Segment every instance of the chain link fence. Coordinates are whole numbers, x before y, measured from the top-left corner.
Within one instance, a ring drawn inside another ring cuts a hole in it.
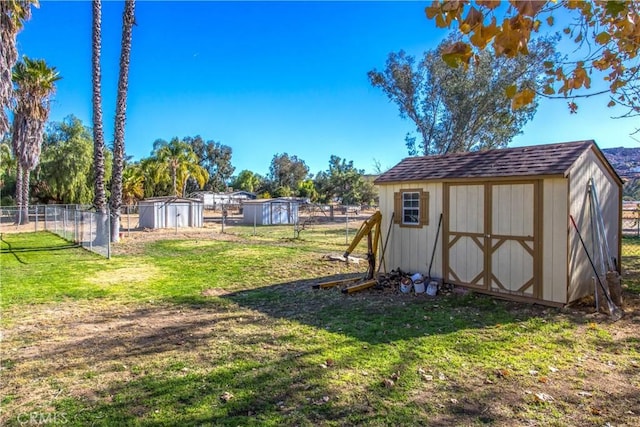
[[[87,206],[77,205],[36,205],[29,207],[27,221],[22,224],[17,224],[20,212],[17,207],[2,207],[0,211],[0,231],[5,232],[24,232],[49,231],[92,252],[96,253],[107,258],[111,257],[110,236],[110,224],[109,215],[96,212],[89,211]]]

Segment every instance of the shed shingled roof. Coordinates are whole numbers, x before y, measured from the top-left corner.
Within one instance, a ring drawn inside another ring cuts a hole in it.
[[[483,151],[431,156],[408,157],[378,177],[373,183],[380,184],[395,182],[474,178],[515,177],[550,175],[564,175],[581,154],[592,147],[599,151],[593,140],[580,141],[524,147],[520,147]],[[611,168],[612,174],[616,172]]]

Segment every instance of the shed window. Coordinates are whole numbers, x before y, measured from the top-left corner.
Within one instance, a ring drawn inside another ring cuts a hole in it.
[[[404,224],[415,225],[419,224],[420,204],[420,198],[419,200],[420,193],[416,192],[403,192],[402,195],[402,223]]]
[[[428,225],[428,200],[429,194],[420,189],[407,189],[394,194],[395,204],[394,222],[405,227],[420,227]]]

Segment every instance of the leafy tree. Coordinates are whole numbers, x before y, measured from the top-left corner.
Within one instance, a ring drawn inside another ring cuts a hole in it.
[[[300,183],[298,187],[297,192],[300,197],[308,198],[312,202],[317,202],[319,198],[319,195],[314,182],[312,179],[306,179]]]
[[[49,124],[44,138],[41,163],[38,170],[36,184],[36,195],[41,202],[55,201],[61,203],[72,203],[87,204],[92,202],[94,177],[92,171],[93,147],[91,132],[76,116],[69,116],[61,122],[54,122]]]
[[[172,195],[179,196],[183,196],[185,191],[185,187],[189,178],[195,178],[201,189],[208,180],[208,174],[206,170],[199,165],[199,161],[190,144],[180,140],[178,138],[174,138],[169,142],[158,140],[154,143],[154,150],[153,155],[157,162],[157,167],[156,172],[159,178],[168,174],[171,180]]]
[[[294,155],[290,156],[286,153],[274,155],[271,164],[268,178],[270,186],[269,191],[273,196],[278,197],[293,195],[293,193],[298,187],[300,183],[308,177],[309,169],[303,160]]]
[[[11,101],[13,96],[12,75],[12,70],[17,61],[18,55],[16,45],[16,36],[22,28],[25,21],[29,20],[31,16],[31,5],[39,6],[37,0],[2,0],[0,3],[0,138],[2,138],[10,129],[7,113],[7,109],[11,109]]]
[[[416,59],[402,51],[389,54],[385,69],[381,72],[374,69],[368,73],[371,84],[382,89],[389,99],[398,105],[401,117],[410,119],[416,126],[417,135],[407,134],[406,143],[410,155],[422,154],[426,155],[494,148],[506,146],[511,140],[533,116],[537,107],[535,102],[515,111],[511,111],[510,102],[504,95],[505,90],[515,83],[536,90],[538,77],[544,72],[542,63],[554,54],[552,44],[544,40],[534,45],[529,55],[516,58],[497,57],[488,52],[481,52],[474,63],[467,68],[451,68],[441,60],[441,54],[452,44],[456,43],[455,39],[447,39],[434,51],[427,51],[420,62],[416,64]]]
[[[0,200],[0,205],[13,204],[14,201],[10,194],[15,194],[15,181],[17,161],[13,154],[9,140],[3,140],[0,144],[0,192],[3,196]]]
[[[144,198],[144,177],[142,169],[138,164],[127,164],[123,172],[123,204],[130,205]]]
[[[126,108],[128,85],[128,75],[130,63],[130,59],[132,35],[132,31],[135,20],[135,0],[126,0],[123,15],[123,20],[119,69],[119,77],[117,90],[113,153],[114,157],[111,184],[111,196],[110,200],[111,216],[111,242],[119,242],[120,222],[122,199],[122,177],[124,168]]]
[[[199,164],[208,172],[209,178],[203,188],[204,190],[221,192],[226,190],[227,184],[235,169],[231,164],[232,151],[231,147],[222,144],[211,140],[205,142],[199,135],[195,137],[187,137],[183,140],[190,145],[199,159]]]
[[[172,194],[172,184],[166,173],[166,168],[159,162],[157,158],[152,156],[150,157],[141,159],[136,165],[140,172],[139,172],[143,179],[143,190],[145,198],[159,196],[167,196]]]
[[[238,175],[232,178],[230,182],[230,186],[235,190],[242,190],[256,193],[263,186],[264,178],[258,174],[248,170],[242,170]]]
[[[329,169],[324,172],[320,172],[316,177],[316,185],[320,194],[320,199],[325,202],[329,202],[333,200],[337,200],[344,204],[366,204],[370,203],[374,200],[376,193],[373,184],[369,181],[364,179],[364,170],[358,170],[353,165],[353,161],[348,161],[332,154],[329,161]]]
[[[49,67],[44,60],[32,60],[24,56],[22,61],[17,63],[14,69],[12,77],[15,84],[16,106],[14,113],[12,128],[12,145],[13,151],[18,161],[16,183],[16,199],[20,210],[17,221],[23,224],[29,222],[28,215],[30,173],[39,164],[44,127],[50,113],[50,98],[55,90],[55,82],[61,78],[54,67]]]
[[[458,31],[466,38],[442,51],[443,58],[450,64],[470,64],[477,53],[491,48],[498,55],[512,58],[529,54],[534,34],[554,25],[556,15],[563,12],[573,18],[573,22],[562,30],[563,37],[576,45],[577,60],[551,60],[544,63],[547,75],[543,89],[538,92],[529,87],[519,85],[509,88],[507,94],[512,100],[513,107],[518,108],[533,102],[536,96],[570,98],[569,107],[571,112],[577,112],[576,98],[609,93],[609,106],[619,105],[628,109],[622,117],[640,116],[640,7],[638,1],[579,1],[575,0],[543,1],[522,1],[510,0],[510,7],[505,10],[498,1],[483,0],[467,1],[437,0],[424,10],[428,19],[434,19],[437,27],[450,28],[457,24]],[[606,82],[608,89],[594,92],[591,88],[591,80],[593,73]],[[588,92],[578,92],[581,88]]]

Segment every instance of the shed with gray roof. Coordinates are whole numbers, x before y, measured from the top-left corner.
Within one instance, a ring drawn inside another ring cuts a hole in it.
[[[613,258],[618,262],[621,252],[621,221],[622,181],[593,140],[434,156],[408,157],[373,181],[379,188],[384,230],[391,229],[385,257],[387,265],[409,272],[427,274],[432,257],[431,276],[447,283],[506,298],[562,306],[594,292],[593,270],[570,221],[570,214],[574,217],[595,262],[600,263],[592,225],[592,212],[589,194],[589,183],[593,182],[604,222],[607,241]]]

